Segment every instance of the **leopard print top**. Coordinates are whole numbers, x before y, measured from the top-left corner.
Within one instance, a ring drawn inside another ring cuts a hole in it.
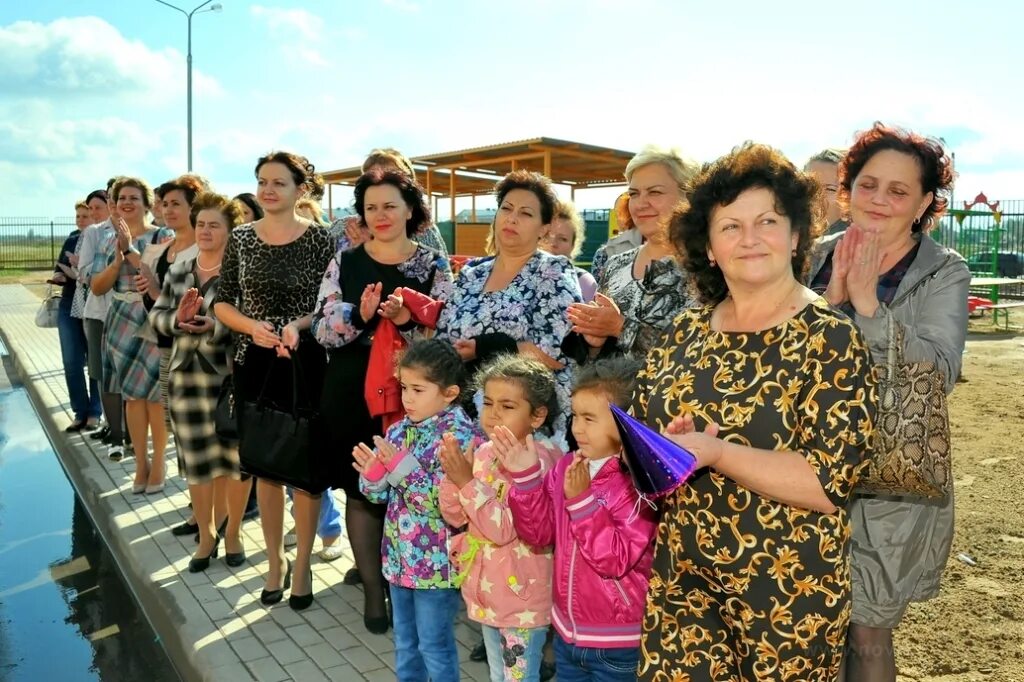
[[[243,314],[254,319],[269,321],[278,333],[288,322],[313,312],[322,278],[329,262],[334,254],[334,239],[324,230],[312,226],[292,242],[281,245],[270,245],[259,238],[251,224],[236,227],[230,234],[223,259],[217,301],[232,304]],[[251,338],[247,335],[240,335],[236,340],[235,362],[242,364]]]

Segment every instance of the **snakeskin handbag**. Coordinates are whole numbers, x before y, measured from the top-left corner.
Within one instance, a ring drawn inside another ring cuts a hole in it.
[[[944,377],[934,363],[925,361],[907,363],[903,358],[904,336],[903,329],[890,313],[888,317],[888,345],[886,363],[875,368],[879,372],[878,393],[879,399],[872,456],[856,490],[861,493],[926,498],[944,498],[949,495],[952,484],[950,432]],[[919,284],[902,296],[901,300],[931,277],[926,277]]]

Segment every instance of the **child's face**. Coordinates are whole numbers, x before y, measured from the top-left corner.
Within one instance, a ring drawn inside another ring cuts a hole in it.
[[[399,378],[402,391],[402,400],[403,406],[409,418],[414,422],[419,422],[434,416],[441,412],[455,400],[459,393],[459,386],[442,387],[428,379],[420,369],[415,367],[401,367],[399,371]]]
[[[608,396],[602,391],[582,390],[575,393],[572,397],[572,433],[578,444],[578,452],[589,459],[599,459],[618,454],[621,448],[621,443],[618,430],[609,406]]]
[[[483,408],[481,414],[481,424],[488,438],[492,437],[497,426],[505,426],[521,441],[542,425],[546,417],[547,409],[542,407],[534,411],[527,399],[524,389],[520,383],[501,379],[491,379],[484,385]]]

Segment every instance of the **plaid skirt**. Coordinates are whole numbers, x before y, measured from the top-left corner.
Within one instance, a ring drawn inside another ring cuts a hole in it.
[[[157,403],[161,402],[159,379],[159,371],[161,352],[156,344],[136,336],[146,319],[147,313],[142,302],[131,302],[113,299],[107,315],[104,332],[103,373],[104,391],[121,394],[124,399],[139,399]]]
[[[179,460],[184,466],[184,477],[190,485],[209,483],[219,476],[241,479],[239,456],[237,448],[225,446],[217,436],[214,419],[214,413],[224,376],[205,371],[200,360],[194,357],[188,364],[170,372],[168,390],[170,413],[176,438]]]

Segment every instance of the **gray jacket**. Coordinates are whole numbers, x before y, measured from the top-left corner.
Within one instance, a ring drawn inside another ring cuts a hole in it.
[[[893,309],[882,303],[872,318],[855,314],[854,321],[864,335],[876,364],[884,363],[887,350],[888,315],[894,315],[896,323],[903,326],[905,342],[904,357],[907,362],[933,361],[946,378],[946,393],[951,392],[960,373],[968,323],[967,299],[971,274],[964,259],[956,252],[941,245],[926,235],[922,235],[920,250],[897,289],[896,299],[923,279],[930,278]],[[814,246],[810,271],[812,281],[841,237],[840,233],[821,238]]]

